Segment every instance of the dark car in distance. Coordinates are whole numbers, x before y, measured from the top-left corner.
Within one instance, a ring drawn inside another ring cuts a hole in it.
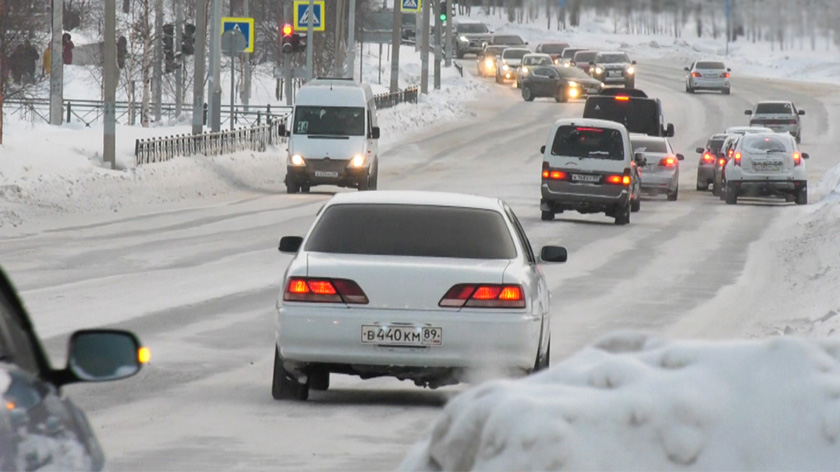
[[[131,332],[115,330],[84,330],[73,333],[69,341],[67,367],[60,369],[52,368],[31,321],[10,281],[0,268],[0,401],[0,470],[101,470],[104,465],[104,455],[97,439],[83,412],[62,392],[62,387],[71,383],[115,380],[133,376],[148,359],[148,350],[141,348],[138,339]]]
[[[569,100],[598,94],[603,88],[603,84],[599,81],[590,77],[579,69],[559,66],[539,66],[532,69],[528,75],[523,77],[521,84],[521,91],[524,101],[531,101],[539,97],[552,97],[558,102],[565,102]]]
[[[561,62],[561,54],[565,49],[569,48],[569,44],[564,42],[548,42],[546,43],[541,43],[537,45],[534,52],[537,53],[544,53],[550,55],[555,65],[559,65]]]
[[[589,74],[593,77],[607,84],[617,84],[622,85],[627,88],[634,88],[635,84],[635,76],[636,72],[635,67],[636,61],[631,60],[626,52],[616,51],[614,52],[599,52],[590,63]]]

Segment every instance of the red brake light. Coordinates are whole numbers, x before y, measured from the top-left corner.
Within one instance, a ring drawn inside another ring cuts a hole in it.
[[[734,149],[729,149],[728,152],[728,157],[731,158],[734,151]]]
[[[726,162],[727,162],[726,159],[722,158],[720,159],[719,160],[719,164],[721,167],[725,166]]]
[[[615,100],[620,101],[629,101],[629,96],[623,96],[617,95],[616,97],[615,95]]]
[[[701,77],[701,74],[695,71],[696,72],[692,72],[692,77],[696,78]]]
[[[518,285],[506,284],[458,284],[449,289],[439,303],[439,306],[457,308],[467,307],[480,308],[524,308],[526,304],[522,287]]]
[[[736,165],[741,165],[741,160],[742,156],[740,152],[736,152],[733,157],[735,166]]]
[[[708,153],[704,153],[703,156],[703,160],[707,162],[712,162],[714,161],[714,157],[710,154]]]
[[[796,125],[797,123],[798,122],[794,119],[795,120],[790,120],[789,123],[791,125]]]
[[[359,286],[354,281],[343,279],[335,279],[296,277],[291,277],[288,283],[284,295],[284,301],[331,303],[365,304],[369,302],[366,296]]]
[[[600,133],[604,130],[599,128],[585,127],[577,127],[576,130],[580,132],[582,131],[585,132],[596,132]]]
[[[566,172],[554,169],[549,169],[544,167],[542,174],[542,178],[546,180],[568,180],[568,175]]]
[[[292,34],[293,32],[293,28],[291,24],[284,24],[282,27],[282,32],[283,36],[288,36]]]
[[[730,78],[731,74],[729,72],[725,72],[723,75],[724,78]]]
[[[675,167],[676,165],[677,160],[676,159],[671,157],[667,157],[660,160],[659,164],[660,166],[669,167]]]
[[[606,181],[609,184],[629,186],[630,184],[630,175],[619,175],[611,175],[607,176]]]
[[[801,154],[798,152],[794,152],[793,155],[794,162],[794,166],[800,166],[801,164]]]

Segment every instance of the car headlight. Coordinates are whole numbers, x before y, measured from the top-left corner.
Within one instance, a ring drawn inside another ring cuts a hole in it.
[[[488,68],[493,66],[494,64],[493,60],[491,59],[487,59],[485,62],[485,66],[488,67]]]
[[[350,166],[353,167],[357,167],[355,168],[362,167],[365,163],[365,159],[364,155],[360,154],[356,154],[350,161]]]
[[[570,63],[566,62],[568,63],[564,63],[564,67],[570,67]]]
[[[294,154],[296,155],[292,155],[290,161],[292,166],[301,166],[305,165],[305,162],[302,156],[298,154]]]
[[[631,75],[635,73],[635,68],[631,66],[626,69],[627,74],[629,74]]]
[[[573,81],[569,81],[568,84],[569,87],[578,87],[579,85],[579,84]]]
[[[595,69],[595,73],[598,74],[599,74],[603,73],[603,69],[600,67],[596,67]]]
[[[526,74],[528,73],[528,71],[527,67],[523,66],[522,66],[520,70],[521,73]]]
[[[502,67],[502,69],[506,71],[509,70],[509,66],[506,64],[505,63]]]
[[[459,37],[459,40],[463,42],[469,42],[468,38],[467,37],[462,35],[462,36]]]

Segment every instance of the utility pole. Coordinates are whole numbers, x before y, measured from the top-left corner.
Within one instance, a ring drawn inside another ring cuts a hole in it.
[[[430,15],[430,11],[431,7],[428,2],[435,0],[420,0],[424,3],[421,4],[422,14],[422,23],[420,29],[417,30],[422,32],[421,70],[421,93],[428,94],[429,62],[430,37],[429,33]]]
[[[346,59],[346,76],[352,78],[354,73],[355,59],[355,20],[356,0],[349,0],[348,25],[348,35]],[[363,81],[360,73],[360,82]]]
[[[435,18],[434,33],[434,89],[437,90],[441,88],[441,62],[442,58],[441,37],[441,28],[442,24],[440,16],[440,0],[431,0],[433,3],[433,9]]]
[[[448,0],[446,3],[446,17],[447,19],[445,27],[445,67],[452,67],[452,54],[454,42],[453,39],[453,26],[454,0]]]
[[[63,0],[52,0],[52,27],[50,71],[50,124],[55,125],[61,125],[63,121],[63,109],[62,105],[63,99]]]
[[[194,57],[193,103],[192,134],[197,135],[201,134],[203,130],[204,81],[206,58],[207,24],[206,25],[207,0],[196,0],[196,41]]]
[[[251,76],[250,53],[247,52],[242,55],[244,63],[243,68],[243,76],[242,81],[243,85],[241,97],[241,102],[243,103],[245,111],[248,112],[249,101],[251,89]],[[247,18],[250,17],[249,12],[249,0],[244,0],[243,11],[243,16]]]
[[[155,117],[155,121],[161,121],[162,115],[161,111],[162,91],[162,55],[163,21],[164,17],[163,4],[163,0],[155,0],[154,9],[155,13],[154,34],[154,47],[153,51],[154,61],[153,69],[154,83],[154,108],[153,112]]]
[[[103,72],[104,92],[104,112],[103,161],[110,164],[111,169],[115,169],[115,103],[117,80],[116,35],[116,0],[105,0],[104,11],[105,16],[104,29],[104,68]]]
[[[399,91],[399,84],[398,80],[399,76],[399,55],[400,45],[401,5],[401,0],[393,0],[393,22],[391,44],[391,64],[390,87],[390,92],[393,93]]]
[[[314,77],[313,68],[314,36],[313,25],[314,27],[314,4],[313,0],[309,0],[307,12],[307,33],[306,56],[306,77],[307,81]]]
[[[425,33],[425,28],[422,27],[423,23],[423,10],[428,0],[416,0],[421,2],[420,6],[420,10],[415,15],[415,52],[419,52],[422,47],[422,33]]]
[[[210,53],[209,62],[210,66],[209,85],[209,115],[208,120],[212,132],[220,132],[221,116],[221,95],[220,70],[221,42],[221,0],[211,0],[211,24],[209,25],[210,39]]]
[[[175,55],[178,59],[178,66],[175,70],[175,113],[176,117],[180,116],[182,111],[183,94],[182,71],[185,64],[182,47],[183,35],[184,28],[183,21],[183,11],[182,0],[175,0],[176,19],[175,22],[175,37],[173,38]]]

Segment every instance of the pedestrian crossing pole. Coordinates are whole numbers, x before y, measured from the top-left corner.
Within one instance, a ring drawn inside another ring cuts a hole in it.
[[[309,0],[308,4],[308,8],[306,12],[307,28],[306,60],[306,76],[307,80],[311,79],[315,76],[313,68],[314,34],[314,0]]]

